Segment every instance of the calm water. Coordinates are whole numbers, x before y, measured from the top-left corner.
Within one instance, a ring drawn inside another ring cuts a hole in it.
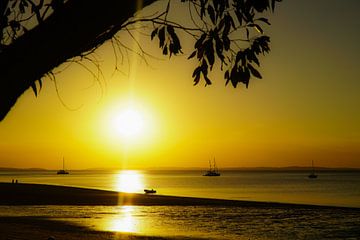
[[[54,220],[71,222],[97,230],[124,232],[141,235],[156,236],[178,236],[181,240],[185,237],[190,238],[219,239],[287,239],[360,239],[360,211],[356,209],[309,209],[305,208],[297,209],[267,208],[223,207],[190,206],[186,207],[168,206],[10,206],[0,206],[0,216],[33,216],[47,218]]]
[[[209,239],[360,239],[360,209],[345,209],[335,208],[313,209],[305,207],[296,209],[286,208],[251,208],[247,207],[171,206],[0,206],[0,216],[33,216],[71,222],[99,230],[125,232],[142,235],[191,237]],[[17,179],[21,182],[51,184],[86,187],[131,192],[142,192],[144,188],[155,188],[159,194],[246,200],[301,203],[355,207],[360,207],[360,177],[359,172],[319,172],[319,179],[313,180],[307,178],[307,172],[259,172],[223,171],[221,177],[203,177],[201,171],[73,171],[68,175],[56,175],[54,171],[24,172],[0,172],[0,181],[9,182],[13,179]]]
[[[143,193],[143,188],[153,188],[157,190],[158,194],[182,196],[204,197],[226,199],[250,200],[325,205],[355,207],[360,207],[360,172],[318,172],[318,179],[307,179],[308,172],[299,172],[291,171],[287,172],[265,171],[261,172],[257,171],[222,171],[221,177],[204,177],[201,171],[73,171],[68,175],[58,175],[53,171],[38,171],[36,172],[20,171],[18,172],[0,172],[0,182],[11,182],[12,179],[18,179],[20,182],[50,184],[85,187],[119,191]]]

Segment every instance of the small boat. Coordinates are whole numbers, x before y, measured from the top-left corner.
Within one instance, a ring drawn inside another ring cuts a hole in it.
[[[152,189],[144,189],[145,194],[155,194],[156,192],[156,190]]]
[[[63,169],[57,171],[57,174],[69,174],[69,172],[65,170],[64,159],[63,157]]]
[[[216,163],[214,158],[213,165],[213,166],[212,168],[211,161],[209,161],[209,170],[202,176],[220,176],[220,174],[217,167],[216,168]]]
[[[312,171],[308,176],[308,178],[313,179],[317,178],[317,175],[315,173],[313,161],[312,159]]]

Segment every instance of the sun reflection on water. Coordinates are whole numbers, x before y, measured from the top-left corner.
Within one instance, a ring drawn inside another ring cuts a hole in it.
[[[143,180],[143,176],[140,171],[130,170],[124,170],[119,172],[116,176],[115,187],[117,191],[131,193],[142,192],[144,188]]]
[[[123,232],[134,233],[139,231],[138,226],[138,224],[136,220],[133,216],[134,207],[132,206],[121,206],[121,211],[118,215],[111,219],[109,219],[109,221],[106,227],[105,226],[106,230],[110,231],[119,232]]]

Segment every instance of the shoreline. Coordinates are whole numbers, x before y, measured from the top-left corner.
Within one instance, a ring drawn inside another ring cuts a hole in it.
[[[206,198],[182,197],[159,195],[136,194],[84,188],[52,185],[19,183],[0,183],[0,210],[14,207],[14,211],[17,211],[15,207],[32,209],[36,205],[47,208],[58,205],[62,208],[77,206],[84,206],[84,208],[91,208],[97,206],[122,206],[126,205],[139,206],[180,206],[177,211],[191,207],[182,217],[186,217],[189,211],[193,211],[192,206],[205,206],[208,210],[217,209],[228,213],[224,215],[225,221],[229,217],[231,218],[226,222],[215,226],[220,227],[224,224],[239,224],[241,239],[257,238],[263,236],[267,236],[271,239],[276,239],[280,236],[287,236],[300,224],[305,230],[297,229],[293,239],[300,239],[304,236],[309,236],[309,239],[316,239],[320,236],[340,236],[346,238],[357,236],[359,223],[360,208],[341,207],[283,203],[212,199]],[[210,239],[209,235],[195,234],[174,235],[172,231],[157,232],[145,231],[124,232],[102,228],[95,228],[83,222],[67,220],[68,215],[23,215],[16,216],[6,215],[6,209],[0,216],[0,240],[15,239],[19,240],[36,239],[61,240],[75,240],[79,239],[96,240],[115,240],[119,239],[126,240],[139,240],[146,239],[159,240],[170,239],[175,240],[186,239],[190,240],[201,239]],[[198,220],[198,212],[187,222],[200,221],[196,228],[208,223],[207,214]],[[163,215],[155,216],[154,220],[149,214],[148,221],[156,223]],[[337,223],[347,227],[350,233],[345,233],[343,227],[337,227]],[[313,230],[314,225],[326,229],[321,231]],[[322,225],[327,218],[331,226]],[[174,223],[184,223],[181,217]],[[170,215],[163,220],[169,220],[174,216]],[[69,210],[70,216],[78,217]],[[212,220],[217,221],[221,215]],[[239,239],[232,236],[228,239]],[[265,222],[268,227],[264,229]],[[85,220],[89,216],[83,216]],[[310,231],[304,235],[304,231]],[[214,231],[219,238],[218,232]],[[201,207],[199,211],[204,211]],[[233,216],[234,211],[237,215]],[[283,237],[279,239],[288,239]]]
[[[360,208],[353,207],[333,206],[328,206],[292,203],[265,202],[255,201],[217,199],[206,198],[185,197],[161,195],[153,194],[155,195],[134,193],[127,193],[103,190],[86,188],[41,184],[19,183],[8,183],[0,182],[0,192],[4,193],[0,199],[0,205],[89,205],[106,205],[110,206],[121,205],[148,206],[206,206],[243,207],[272,208],[302,208],[321,209],[325,208],[338,209],[350,209],[359,210]]]
[[[30,239],[73,240],[83,239],[90,240],[126,240],[130,239],[141,240],[164,240],[166,239],[179,240],[183,238],[174,237],[150,236],[124,232],[104,231],[94,230],[87,227],[64,221],[51,219],[52,218],[32,217],[29,216],[25,217],[4,217],[0,216],[0,240],[7,240],[11,239],[24,240]],[[195,240],[200,238],[193,238],[189,237],[188,240]]]

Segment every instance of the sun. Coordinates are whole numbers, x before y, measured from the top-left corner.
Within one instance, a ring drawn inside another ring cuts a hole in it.
[[[122,110],[115,114],[114,115],[111,119],[110,127],[114,134],[120,137],[125,140],[129,140],[134,139],[141,137],[144,133],[145,129],[145,120],[143,114],[138,110],[134,108],[127,108]]]
[[[157,129],[157,125],[154,119],[153,109],[143,104],[134,102],[127,103],[126,101],[123,102],[114,102],[110,104],[104,109],[103,113],[99,114],[101,117],[99,128],[99,134],[104,141],[103,142],[110,147],[116,149],[116,151],[120,150],[119,146],[123,149],[129,150],[135,147],[145,147],[154,142],[157,136],[155,134]]]

